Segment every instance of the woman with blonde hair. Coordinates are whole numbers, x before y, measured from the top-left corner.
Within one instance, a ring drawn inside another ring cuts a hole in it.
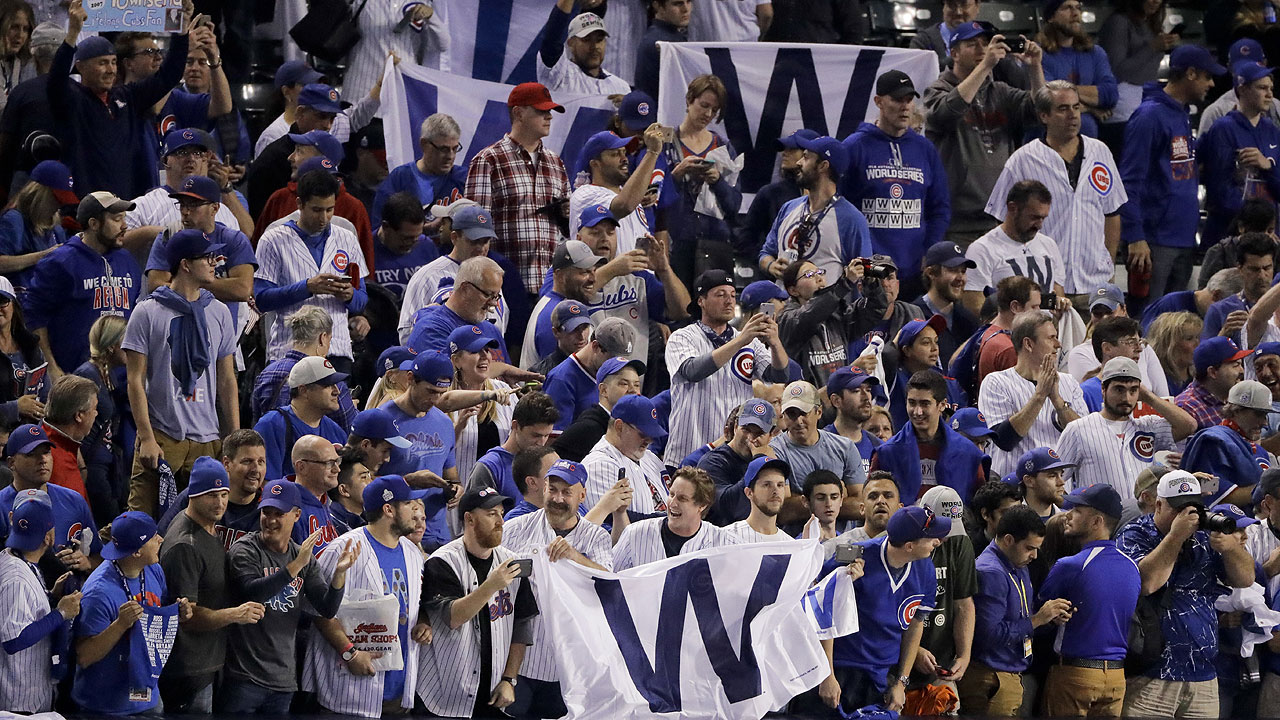
[[[32,267],[55,247],[66,241],[66,233],[60,225],[62,207],[77,205],[79,201],[73,191],[71,173],[65,164],[48,159],[38,164],[32,169],[29,181],[16,193],[8,208],[0,216],[0,273],[7,277],[18,288],[24,287]]]
[[[456,440],[455,455],[459,480],[465,485],[477,460],[491,449],[505,442],[510,432],[513,410],[518,398],[509,386],[500,380],[487,377],[491,361],[489,349],[496,346],[496,341],[486,337],[488,344],[473,350],[451,342],[451,359],[455,368],[452,390],[493,391],[492,400],[449,412],[454,424]]]
[[[1198,315],[1185,311],[1160,314],[1147,329],[1147,341],[1159,359],[1167,380],[1169,394],[1175,396],[1182,392],[1196,376],[1193,357],[1204,322]]]
[[[90,359],[74,370],[74,375],[88,379],[98,387],[98,412],[93,426],[81,442],[80,449],[86,465],[86,488],[90,494],[94,519],[100,526],[111,521],[120,511],[127,489],[127,472],[132,462],[132,450],[136,433],[128,403],[124,352],[122,346],[127,321],[121,316],[105,315],[97,319],[91,327],[88,336]]]

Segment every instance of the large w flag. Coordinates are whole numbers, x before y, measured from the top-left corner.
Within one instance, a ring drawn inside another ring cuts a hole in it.
[[[808,45],[777,43],[660,43],[660,74],[659,121],[667,125],[679,125],[685,112],[685,95],[689,80],[711,72],[726,84],[728,101],[716,130],[726,136],[737,152],[747,155],[740,180],[743,193],[754,193],[772,180],[776,157],[776,140],[802,127],[844,140],[864,121],[874,121],[878,113],[873,101],[876,78],[890,69],[903,70],[921,93],[938,75],[937,56],[932,51],[840,45]]]
[[[813,623],[803,610],[800,602],[822,565],[822,552],[816,540],[738,545],[709,549],[615,573],[599,572],[569,561],[551,563],[538,553],[533,576],[541,623],[549,623],[569,718],[727,718],[756,719],[823,681],[830,672]]]
[[[449,70],[455,74],[482,80],[512,85],[535,80],[537,53],[541,45],[543,29],[556,0],[436,0],[432,4],[449,28]]]

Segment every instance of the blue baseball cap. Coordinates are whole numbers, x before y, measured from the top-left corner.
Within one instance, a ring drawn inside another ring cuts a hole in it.
[[[951,425],[953,430],[970,438],[991,437],[997,433],[988,427],[985,417],[977,408],[967,407],[958,410],[951,416]]]
[[[923,538],[944,539],[949,533],[952,525],[950,518],[937,515],[927,508],[913,505],[900,508],[890,517],[886,529],[890,543],[896,545],[919,540]]]
[[[352,104],[342,101],[338,91],[326,84],[314,83],[308,83],[299,94],[297,102],[298,106],[309,107],[320,112],[332,113],[337,114]]]
[[[454,231],[461,232],[466,239],[474,241],[496,238],[493,221],[489,213],[478,205],[469,205],[458,210],[451,217],[451,226]]]
[[[1125,303],[1124,293],[1116,286],[1112,284],[1105,284],[1093,292],[1090,299],[1090,309],[1097,306],[1103,306],[1113,312],[1118,308]]]
[[[176,189],[170,192],[168,196],[173,199],[192,199],[211,204],[219,204],[221,200],[221,190],[217,183],[209,177],[201,175],[193,175],[185,178]]]
[[[574,300],[566,299],[559,302],[552,311],[552,328],[558,328],[563,332],[569,332],[585,324],[590,324],[590,319],[587,307]]]
[[[366,511],[381,508],[383,504],[413,500],[419,500],[427,496],[428,490],[413,490],[401,475],[387,475],[376,478],[367,485],[362,493],[362,499],[363,507]]]
[[[1239,360],[1252,354],[1252,350],[1241,350],[1229,337],[1215,336],[1201,342],[1195,349],[1193,353],[1193,360],[1197,374],[1205,373],[1210,367],[1215,367],[1224,363]]]
[[[299,165],[297,172],[297,177],[300,178],[310,172],[319,170],[335,176],[339,171],[338,163],[326,156],[320,156],[308,158]]]
[[[1063,504],[1064,509],[1070,509],[1076,507],[1090,507],[1110,517],[1119,519],[1123,512],[1122,501],[1116,490],[1108,484],[1100,483],[1077,489],[1064,497]]]
[[[64,164],[56,160],[44,160],[36,165],[31,171],[29,176],[31,180],[51,190],[60,205],[77,205],[79,200],[74,191],[74,182],[69,168]]]
[[[102,546],[101,557],[107,560],[118,560],[136,553],[152,538],[158,533],[155,520],[145,513],[138,511],[127,511],[116,517],[110,525],[111,540]]]
[[[668,434],[658,420],[658,412],[652,400],[642,395],[626,395],[615,403],[610,414],[611,419],[620,420],[635,427],[642,433],[651,439],[661,438]]]
[[[605,360],[601,365],[596,374],[596,380],[597,384],[601,384],[609,377],[628,367],[634,368],[638,375],[643,376],[647,369],[645,363],[639,360],[631,360],[625,357],[612,357]]]
[[[844,390],[852,390],[866,383],[877,387],[881,384],[878,379],[861,368],[852,366],[840,367],[829,376],[826,386],[828,395],[838,394]]]
[[[108,55],[115,55],[115,49],[112,42],[101,36],[93,36],[81,40],[76,46],[74,57],[74,62],[80,62]]]
[[[385,440],[396,448],[407,449],[411,447],[412,443],[402,436],[392,416],[387,411],[380,408],[370,408],[358,413],[352,425],[352,433],[368,439]]]
[[[546,473],[548,478],[555,477],[571,485],[577,484],[585,486],[587,479],[587,474],[584,466],[580,463],[564,459],[559,459],[553,463]]]
[[[1184,70],[1193,68],[1205,71],[1215,76],[1219,76],[1227,73],[1227,69],[1217,62],[1210,51],[1200,46],[1185,43],[1174,48],[1170,54],[1170,68],[1174,70]]]
[[[745,470],[743,479],[745,487],[751,487],[758,475],[766,469],[772,469],[781,472],[789,482],[791,475],[791,466],[783,460],[765,455],[761,455],[753,459]]]
[[[301,498],[299,490],[295,482],[282,478],[268,482],[263,488],[258,505],[259,509],[266,507],[274,508],[282,512],[287,512],[300,507]]]
[[[29,502],[40,503],[52,508],[52,501],[47,491],[36,489],[28,489],[19,491],[15,494],[11,509],[16,509],[22,505]]]
[[[776,413],[772,404],[762,399],[752,398],[743,404],[738,415],[737,426],[742,427],[750,425],[754,426],[765,432],[772,430],[776,420]]]
[[[1263,48],[1259,42],[1252,38],[1241,38],[1233,43],[1230,47],[1228,56],[1230,65],[1234,66],[1237,62],[1247,61],[1265,65],[1267,60]]]
[[[229,475],[221,462],[211,457],[203,456],[195,460],[190,473],[188,488],[188,497],[192,498],[212,492],[225,491],[229,492]]]
[[[1211,510],[1229,517],[1235,522],[1237,531],[1238,530],[1260,522],[1255,518],[1250,516],[1239,507],[1233,504],[1226,503],[1213,506]]]
[[[482,329],[475,325],[463,325],[453,330],[448,337],[450,355],[459,351],[476,353],[488,347],[498,347],[498,340],[484,334]]]
[[[1024,453],[1019,459],[1016,466],[1016,475],[1019,480],[1023,477],[1055,469],[1063,469],[1077,466],[1071,463],[1064,462],[1052,448],[1046,447],[1038,447]]]
[[[610,131],[600,131],[589,137],[580,150],[578,161],[578,172],[589,172],[589,164],[590,160],[598,158],[602,152],[625,147],[629,142],[627,138],[622,138]]]
[[[24,424],[14,429],[10,434],[5,446],[5,456],[10,457],[29,454],[44,444],[53,445],[40,424]]]
[[[7,547],[24,552],[29,552],[40,547],[48,533],[55,525],[54,514],[51,504],[47,505],[39,502],[27,502],[14,508],[10,516],[10,531],[6,543]]]
[[[948,241],[939,241],[930,246],[925,254],[922,265],[924,267],[939,265],[951,268],[957,267],[962,265],[970,269],[977,268],[976,262],[966,257],[963,249],[958,244]]]
[[[642,132],[656,121],[656,103],[651,96],[642,91],[636,90],[624,96],[617,111],[623,127],[633,132]]]
[[[415,380],[429,382],[442,389],[447,389],[452,386],[454,371],[452,363],[448,356],[439,351],[427,350],[416,355],[412,361],[407,361],[400,366],[400,370],[409,370],[413,372]]]
[[[787,293],[774,282],[766,280],[759,280],[751,283],[745,287],[739,296],[738,301],[743,308],[753,309],[767,301],[775,299],[784,300],[790,299]]]
[[[604,221],[618,222],[611,213],[608,206],[601,204],[596,204],[585,207],[579,214],[580,227],[593,227]]]
[[[949,48],[954,47],[957,42],[963,41],[984,36],[991,38],[999,32],[991,23],[984,21],[972,21],[958,27],[953,33],[950,41]]]
[[[390,347],[383,351],[378,358],[377,363],[378,374],[381,378],[387,371],[399,369],[402,364],[413,360],[415,353],[406,346],[402,345]]]
[[[909,347],[925,327],[932,327],[939,336],[946,330],[946,320],[943,316],[935,314],[926,320],[912,320],[902,326],[895,340],[895,344],[900,348]]]
[[[800,148],[813,152],[822,158],[828,161],[835,172],[839,176],[843,176],[848,169],[849,159],[847,150],[841,142],[833,138],[825,136],[820,136],[813,138],[800,138],[796,141]]]
[[[1261,343],[1254,349],[1255,362],[1258,357],[1265,355],[1280,355],[1280,342],[1267,342]]]
[[[288,137],[297,145],[304,145],[316,147],[323,156],[339,163],[344,159],[345,152],[340,141],[328,132],[321,130],[313,130],[306,133],[298,134],[289,132]]]
[[[182,230],[172,235],[164,244],[164,251],[170,263],[175,265],[179,260],[193,259],[220,252],[226,246],[222,243],[213,242],[211,238],[201,230],[195,228]]]
[[[1234,87],[1238,88],[1271,75],[1275,69],[1250,60],[1247,60],[1235,63],[1231,66]]]
[[[801,149],[800,140],[811,140],[821,136],[815,131],[807,129],[799,129],[785,137],[779,138],[777,142],[781,149]]]
[[[303,61],[294,60],[283,63],[277,70],[274,76],[274,84],[277,89],[290,85],[306,85],[315,83],[322,79],[324,75],[309,66]]]
[[[165,157],[184,147],[197,146],[207,151],[217,148],[216,144],[210,133],[198,128],[180,128],[169,131],[165,136],[161,155]]]

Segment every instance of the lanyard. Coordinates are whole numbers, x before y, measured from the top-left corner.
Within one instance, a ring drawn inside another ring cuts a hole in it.
[[[1012,573],[1008,573],[1009,577],[1018,593],[1020,599],[1021,609],[1024,617],[1030,615],[1025,584]]]
[[[119,575],[127,600],[131,600],[135,597],[130,591],[126,578],[116,561],[111,561],[113,567]],[[145,604],[147,596],[145,574],[145,567],[139,574],[140,593],[138,597],[140,597],[139,604]]]

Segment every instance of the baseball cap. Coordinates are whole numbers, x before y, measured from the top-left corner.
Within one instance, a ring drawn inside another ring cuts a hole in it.
[[[924,328],[932,327],[939,336],[946,330],[946,320],[943,316],[934,314],[928,320],[913,320],[903,325],[898,334],[895,343],[899,348],[909,347]]]
[[[6,543],[6,547],[25,552],[31,551],[40,547],[48,533],[55,525],[54,514],[51,506],[40,502],[27,502],[14,508],[10,516],[10,531]]]
[[[584,466],[580,463],[564,459],[559,459],[552,464],[547,473],[548,478],[554,477],[562,480],[571,485],[577,484],[585,486],[587,479],[587,474]]]
[[[188,497],[192,498],[212,492],[223,491],[229,491],[229,475],[221,462],[211,457],[203,456],[196,459],[190,472],[188,487]]]
[[[309,107],[316,111],[328,113],[338,113],[352,105],[350,103],[342,101],[338,91],[329,85],[318,83],[309,83],[304,86],[298,97],[297,104],[301,106]]]
[[[1205,71],[1215,75],[1222,75],[1227,73],[1227,69],[1218,63],[1207,49],[1196,45],[1184,44],[1176,47],[1170,52],[1170,68],[1174,70],[1184,70],[1193,68]]]
[[[1228,394],[1227,403],[1237,406],[1267,412],[1276,412],[1272,407],[1270,390],[1263,384],[1255,380],[1242,380],[1231,387]]]
[[[463,325],[453,330],[450,334],[448,339],[450,355],[460,350],[475,353],[491,346],[496,347],[498,343],[497,339],[485,335],[480,327],[473,325]]]
[[[341,142],[328,132],[321,130],[313,130],[306,133],[289,133],[288,136],[295,144],[300,145],[314,146],[324,156],[339,164],[345,155]]]
[[[1075,467],[1074,463],[1065,463],[1051,447],[1038,447],[1026,452],[1020,457],[1016,466],[1018,479],[1028,475],[1032,475],[1049,470]]]
[[[52,501],[50,495],[45,490],[31,489],[18,491],[14,496],[11,509],[16,509],[22,505],[29,502],[40,503],[48,507],[52,508]]]
[[[1274,68],[1268,67],[1255,61],[1245,60],[1232,65],[1231,69],[1233,77],[1234,87],[1239,87],[1269,76],[1274,72]]]
[[[595,32],[603,32],[606,37],[609,36],[602,18],[594,13],[590,12],[582,12],[573,18],[569,24],[568,33],[568,37],[579,38],[584,38]]]
[[[162,152],[162,156],[166,157],[182,148],[194,146],[199,147],[207,151],[217,147],[211,135],[206,131],[196,128],[180,128],[172,130],[165,135]]]
[[[101,36],[94,36],[81,40],[76,46],[74,57],[74,62],[80,62],[108,55],[115,55],[115,50],[112,42]]]
[[[1260,492],[1264,495],[1275,495],[1280,489],[1280,468],[1271,468],[1262,473],[1259,483]]]
[[[218,205],[221,201],[221,190],[216,182],[207,176],[199,175],[187,176],[168,196],[173,199],[192,199]]]
[[[958,27],[953,33],[950,42],[950,47],[954,47],[955,43],[983,36],[990,38],[999,32],[991,23],[983,21],[972,21]]]
[[[532,107],[538,110],[552,110],[563,113],[566,109],[553,101],[549,90],[542,83],[532,82],[517,84],[510,92],[507,103],[508,107],[516,107],[525,106]]]
[[[311,384],[334,385],[347,379],[348,375],[337,371],[330,361],[324,357],[314,356],[308,356],[298,361],[291,370],[288,376],[288,387],[292,389]]]
[[[277,70],[274,76],[274,84],[277,89],[290,85],[305,85],[315,83],[323,78],[323,75],[309,66],[303,61],[296,60],[283,63]]]
[[[896,99],[900,99],[909,95],[914,96],[919,96],[910,77],[904,72],[894,69],[884,73],[877,79],[875,92],[876,96],[888,96]]]
[[[1137,379],[1142,380],[1140,369],[1135,361],[1126,357],[1114,357],[1104,365],[1099,375],[1099,380],[1103,383],[1116,378]]]
[[[777,142],[782,149],[801,149],[800,142],[802,140],[813,139],[819,137],[819,133],[815,131],[807,129],[798,129],[786,137],[780,138]]]
[[[977,268],[976,262],[966,257],[962,248],[958,244],[947,241],[940,241],[930,246],[924,255],[923,267],[938,265],[951,268],[963,265],[970,269]]]
[[[31,180],[51,190],[55,198],[60,205],[74,205],[80,202],[74,191],[74,182],[69,168],[64,164],[55,160],[45,160],[35,165],[29,176]]]
[[[753,398],[744,403],[738,415],[737,426],[742,427],[750,425],[754,426],[765,432],[769,432],[774,426],[776,419],[775,411],[771,403],[761,399]]]
[[[142,511],[127,511],[116,517],[110,524],[111,540],[103,544],[100,556],[107,560],[118,560],[136,553],[158,532],[155,520]]]
[[[1233,43],[1230,47],[1228,56],[1229,62],[1232,66],[1241,61],[1249,61],[1265,65],[1266,60],[1265,53],[1261,45],[1257,40],[1250,38],[1241,38]]]
[[[1156,485],[1161,477],[1169,472],[1169,469],[1161,465],[1152,464],[1142,470],[1137,476],[1135,480],[1133,493],[1135,498]],[[1280,475],[1278,475],[1276,480],[1280,481]]]
[[[1123,511],[1121,498],[1113,487],[1104,483],[1100,483],[1081,488],[1078,488],[1066,496],[1063,501],[1063,507],[1067,509],[1075,507],[1090,507],[1110,517],[1120,518]]]
[[[46,21],[38,24],[33,30],[30,37],[29,44],[31,48],[42,47],[56,47],[62,44],[65,38],[66,30],[56,23],[51,21]]]
[[[439,351],[427,350],[416,355],[412,361],[404,363],[400,366],[400,370],[412,370],[415,380],[429,382],[440,388],[446,389],[452,386],[454,370],[452,363],[447,355]]]
[[[589,172],[589,164],[590,160],[598,158],[602,152],[625,147],[630,140],[622,138],[610,131],[602,131],[591,135],[583,145],[578,158],[578,172]]]
[[[599,344],[602,351],[608,356],[629,356],[633,351],[636,331],[631,324],[618,317],[609,317],[601,321],[593,330],[591,339]]]
[[[1119,288],[1112,284],[1107,284],[1100,287],[1093,292],[1090,299],[1090,309],[1100,305],[1105,307],[1110,311],[1114,311],[1121,305],[1125,304],[1124,294]]]
[[[637,374],[643,376],[647,369],[645,363],[639,360],[631,360],[625,357],[610,357],[603,362],[596,374],[596,380],[597,384],[603,383],[609,377],[628,367],[634,368]]]
[[[641,132],[656,121],[656,103],[651,96],[639,89],[624,96],[619,107],[618,114],[622,124],[626,129],[635,132]]]
[[[401,364],[407,361],[411,361],[416,354],[404,345],[390,347],[383,351],[380,355],[377,362],[378,373],[379,377],[383,376],[388,371],[395,369],[399,369]]]
[[[213,242],[211,238],[200,229],[186,229],[173,234],[164,244],[164,254],[172,265],[181,260],[197,258],[218,253],[226,246],[222,243]]]
[[[843,176],[847,170],[849,162],[848,151],[840,141],[827,136],[819,136],[814,138],[800,138],[797,142],[800,148],[813,152],[829,162],[837,175]]]
[[[267,483],[263,488],[258,505],[260,509],[264,507],[271,507],[283,512],[288,512],[293,509],[300,507],[300,492],[295,483],[284,478],[280,478]]]
[[[10,457],[29,454],[42,445],[52,444],[42,426],[37,424],[24,424],[14,429],[10,434],[5,446],[5,457]]]
[[[748,465],[744,473],[743,482],[744,486],[750,487],[758,475],[767,469],[773,469],[779,471],[789,480],[791,475],[791,467],[786,461],[765,455],[761,455],[752,460]]]
[[[837,394],[846,389],[852,390],[866,383],[870,383],[874,386],[879,386],[880,382],[877,378],[859,367],[846,366],[839,368],[829,376],[826,386],[828,394]]]
[[[1280,342],[1265,342],[1257,345],[1254,349],[1255,362],[1258,357],[1265,355],[1280,355]]]
[[[380,508],[383,504],[413,500],[419,500],[427,495],[428,490],[413,490],[402,476],[393,474],[377,477],[366,486],[362,493],[362,503],[365,510]]]
[[[77,208],[76,219],[79,225],[87,227],[89,219],[97,218],[106,213],[115,213],[134,210],[136,206],[133,202],[124,200],[107,191],[96,191],[89,193],[82,198]]]
[[[687,309],[690,315],[695,318],[701,317],[701,309],[697,303],[697,299],[704,296],[711,290],[722,285],[727,285],[731,287],[735,287],[732,276],[723,270],[714,269],[703,272],[695,278],[691,300]]]
[[[579,214],[579,222],[582,227],[593,227],[604,221],[611,221],[616,224],[619,222],[613,216],[607,206],[602,204],[596,204],[585,207]]]
[[[402,436],[392,416],[387,411],[380,408],[370,408],[358,413],[353,422],[352,433],[368,439],[385,440],[396,448],[407,449],[411,447],[412,443]]]
[[[970,438],[992,437],[996,435],[995,431],[989,428],[984,415],[976,408],[968,407],[957,410],[951,417],[951,425],[953,430]]]
[[[438,204],[431,205],[430,212],[433,217],[439,219],[448,218],[452,219],[456,217],[461,210],[470,207],[479,207],[479,204],[472,200],[465,198],[459,198],[445,205]]]
[[[459,502],[458,509],[461,514],[481,509],[492,509],[510,500],[491,487],[482,487],[466,492]]]
[[[1224,515],[1234,520],[1237,530],[1244,528],[1259,522],[1256,518],[1250,516],[1244,512],[1241,508],[1236,505],[1228,503],[1212,506],[1211,510]]]
[[[890,517],[887,526],[887,534],[891,544],[898,545],[926,538],[943,539],[949,535],[952,524],[950,518],[938,515],[928,508],[913,505],[901,508]]]
[[[333,175],[337,174],[339,170],[338,164],[329,158],[322,155],[322,156],[307,158],[298,168],[296,177],[300,178],[309,173],[318,170]]]
[[[1172,508],[1179,509],[1186,506],[1193,505],[1203,506],[1203,500],[1200,482],[1194,475],[1184,470],[1173,470],[1159,479],[1157,486],[1157,497],[1165,500]]]
[[[751,283],[744,288],[738,299],[739,304],[744,308],[753,309],[767,301],[775,299],[787,300],[790,296],[774,282],[766,280],[760,280]]]
[[[944,485],[938,485],[927,491],[920,499],[917,504],[928,509],[934,513],[936,517],[950,520],[951,524],[947,537],[958,537],[966,534],[963,522],[964,506],[962,501],[957,492],[952,488]]]
[[[626,395],[618,400],[614,405],[610,414],[611,419],[620,420],[635,427],[643,434],[651,439],[665,437],[667,432],[658,421],[658,413],[652,400],[642,395]]]
[[[0,275],[0,296],[7,297],[12,301],[17,299],[16,292],[10,280],[6,277]]]
[[[798,409],[807,414],[817,408],[821,407],[821,400],[815,386],[806,381],[799,380],[789,383],[784,389],[781,409],[784,413],[790,409]]]
[[[604,258],[596,255],[586,243],[575,239],[570,239],[556,247],[553,255],[552,264],[553,270],[557,270],[569,268],[587,269],[594,268],[608,261]]]
[[[474,241],[496,238],[493,221],[489,213],[477,204],[473,204],[460,207],[454,212],[448,215],[452,222],[452,229],[461,233],[466,239]],[[462,201],[458,201],[447,207],[453,208]]]
[[[1201,342],[1195,349],[1193,353],[1193,359],[1197,374],[1205,372],[1208,368],[1217,366],[1226,362],[1232,362],[1246,357],[1253,352],[1249,350],[1241,350],[1230,338],[1215,336]]]
[[[591,324],[587,308],[576,300],[566,299],[560,301],[552,311],[552,327],[557,328],[564,332],[572,331],[585,324]]]

